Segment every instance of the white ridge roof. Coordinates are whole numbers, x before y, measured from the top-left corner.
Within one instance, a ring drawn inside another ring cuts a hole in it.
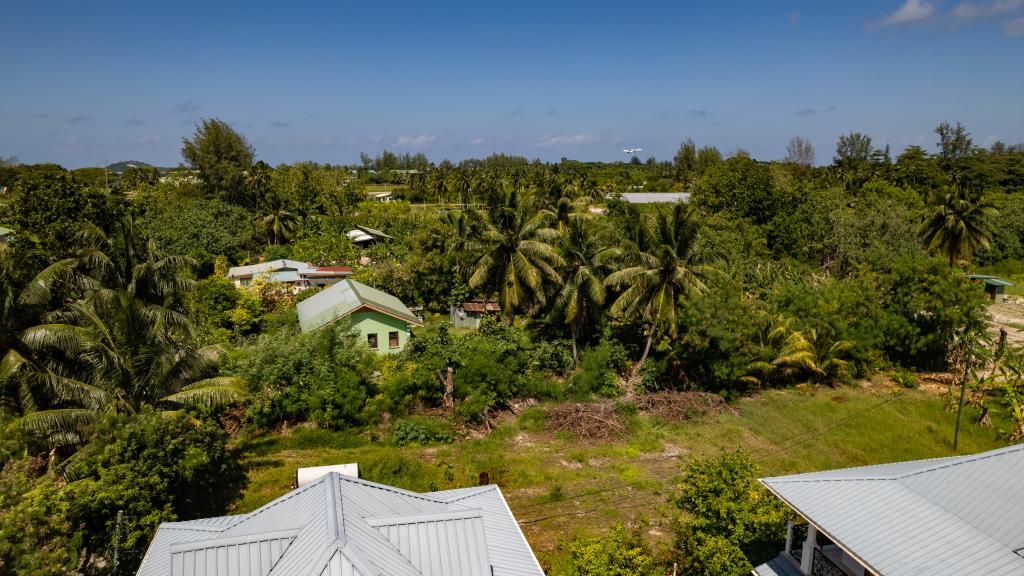
[[[138,576],[523,576],[544,575],[497,486],[422,494],[348,477],[332,472],[247,514],[192,521],[161,524],[138,572]]]
[[[1024,574],[1024,443],[974,455],[887,464],[762,479],[764,485],[851,554],[877,573],[889,576],[915,575],[946,576],[981,574],[992,576]]]

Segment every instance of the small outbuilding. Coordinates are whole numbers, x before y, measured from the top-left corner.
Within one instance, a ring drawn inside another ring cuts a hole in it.
[[[353,327],[371,350],[380,353],[400,352],[408,343],[412,326],[422,326],[422,321],[414,314],[396,297],[356,281],[345,278],[311,297],[298,303],[297,310],[300,328],[304,332],[311,332],[346,318],[350,319]]]
[[[492,314],[495,315],[500,314],[502,308],[495,302],[487,302],[479,300],[465,301],[460,305],[452,306],[450,310],[450,321],[453,327],[458,328],[467,328],[478,329],[483,316]]]
[[[366,246],[379,241],[394,239],[382,231],[367,227],[358,225],[346,233],[347,236],[352,242],[361,246]]]
[[[1005,288],[1009,286],[1014,286],[1014,284],[1008,281],[998,277],[989,275],[972,274],[967,277],[973,281],[984,285],[985,292],[992,301],[996,303],[1002,303],[1005,299]]]

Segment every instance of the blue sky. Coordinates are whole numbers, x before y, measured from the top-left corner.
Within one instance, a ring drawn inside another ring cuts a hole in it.
[[[1024,0],[933,0],[653,2],[554,1],[544,2],[154,2],[6,0],[0,46],[6,56],[0,87],[0,156],[16,155],[24,162],[53,161],[72,168],[130,159],[172,166],[180,162],[180,142],[201,118],[221,117],[246,134],[261,158],[273,164],[303,160],[352,164],[361,151],[424,151],[432,160],[474,158],[498,151],[546,159],[613,160],[623,158],[622,147],[643,147],[642,156],[669,160],[684,137],[730,152],[740,146],[761,160],[781,158],[792,135],[810,138],[822,163],[830,160],[837,135],[856,129],[897,151],[910,144],[934,145],[933,128],[943,120],[964,122],[978,143],[1024,141]]]

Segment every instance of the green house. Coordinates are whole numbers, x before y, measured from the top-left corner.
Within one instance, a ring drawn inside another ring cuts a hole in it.
[[[407,345],[412,326],[422,326],[421,321],[396,297],[351,279],[344,279],[296,305],[300,328],[304,332],[311,332],[345,318],[349,318],[354,329],[360,333],[362,341],[366,342],[369,348],[379,353],[389,353],[401,351]]]
[[[1005,288],[1014,284],[998,277],[989,275],[972,274],[967,277],[977,283],[983,283],[985,291],[991,300],[996,303],[1002,303],[1005,298]]]

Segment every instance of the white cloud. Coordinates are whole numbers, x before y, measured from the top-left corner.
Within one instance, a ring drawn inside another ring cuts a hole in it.
[[[918,23],[926,21],[932,18],[935,14],[935,7],[929,2],[925,0],[906,0],[897,10],[889,14],[873,25],[875,27],[882,28],[884,27],[906,25]]]
[[[428,145],[434,142],[436,136],[424,134],[415,136],[401,135],[396,141],[395,145],[400,146],[423,146]]]
[[[1020,37],[1024,37],[1024,17],[1019,17],[1004,24],[1003,29],[1004,33],[1008,36]]]
[[[570,146],[577,146],[587,144],[592,144],[600,142],[600,137],[590,134],[578,134],[574,135],[544,136],[534,145],[543,148],[550,148]]]
[[[482,145],[487,141],[483,138],[478,137],[471,140],[469,143],[470,146],[478,146]]]
[[[986,2],[976,2],[968,0],[959,4],[952,10],[950,14],[956,21],[965,22],[982,18],[995,18],[1012,14],[1021,10],[1024,6],[1024,0],[997,0]]]

